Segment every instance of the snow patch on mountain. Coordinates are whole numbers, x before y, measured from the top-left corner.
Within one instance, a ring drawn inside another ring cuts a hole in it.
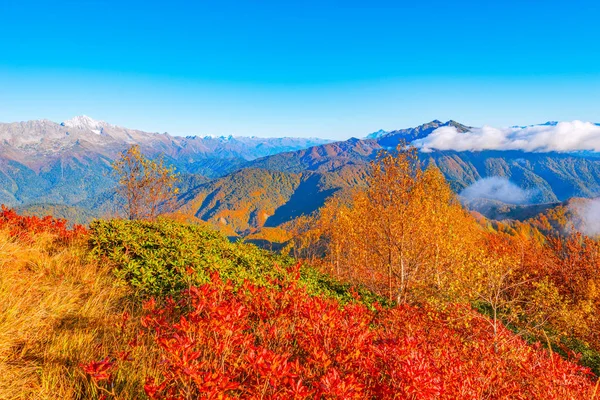
[[[111,125],[103,121],[98,121],[85,115],[77,116],[69,120],[63,122],[61,125],[67,127],[85,130],[89,130],[97,134],[101,134],[104,127],[110,126]]]

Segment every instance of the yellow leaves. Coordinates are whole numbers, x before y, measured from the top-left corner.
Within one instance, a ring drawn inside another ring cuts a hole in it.
[[[115,161],[113,165],[113,171],[118,180],[119,186],[116,191],[123,197],[126,216],[130,219],[153,219],[160,215],[174,210],[176,206],[176,197],[180,190],[175,187],[180,178],[175,172],[174,167],[166,167],[162,158],[151,160],[145,157],[141,152],[139,145],[133,145],[126,151],[122,153],[121,158]]]
[[[481,236],[481,231],[474,220],[460,205],[439,171],[434,166],[422,171],[416,149],[405,149],[402,145],[397,156],[382,152],[372,167],[372,172],[367,189],[356,190],[348,204],[336,198],[330,200],[320,211],[319,218],[312,221],[297,219],[298,225],[303,225],[302,231],[296,236],[303,246],[310,247],[318,242],[325,252],[332,271],[340,277],[362,283],[392,299],[405,301],[410,297],[429,297],[436,289],[457,294],[463,285],[454,283],[452,276],[470,270],[471,254]]]
[[[335,198],[327,202],[318,215],[298,219],[295,234],[295,244],[314,257],[324,256],[330,270],[339,278],[361,284],[395,301],[426,303],[442,308],[451,302],[473,302],[486,313],[485,319],[497,334],[502,321],[535,335],[550,327],[554,331],[577,336],[589,343],[598,343],[600,328],[600,280],[597,273],[600,268],[600,242],[578,235],[567,237],[552,237],[541,233],[539,221],[517,224],[481,223],[460,205],[439,171],[432,165],[423,172],[413,151],[409,149],[396,155],[382,154],[373,166],[368,188],[355,191],[348,203]],[[543,224],[554,225],[564,217],[564,210],[558,210],[550,218],[542,217]]]

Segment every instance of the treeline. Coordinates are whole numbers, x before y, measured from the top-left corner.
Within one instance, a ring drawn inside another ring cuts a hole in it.
[[[600,373],[600,241],[563,228],[568,224],[565,210],[558,210],[529,222],[510,225],[490,222],[477,218],[463,208],[436,166],[423,167],[418,160],[416,149],[399,149],[398,155],[382,154],[374,164],[368,188],[356,190],[350,200],[332,199],[316,214],[300,217],[287,227],[294,233],[293,255],[312,261],[340,280],[364,286],[398,304],[431,305],[442,309],[456,303],[470,304],[486,316],[494,336],[502,323],[532,341],[541,340],[565,356],[576,357],[575,353],[582,354],[582,362]]]

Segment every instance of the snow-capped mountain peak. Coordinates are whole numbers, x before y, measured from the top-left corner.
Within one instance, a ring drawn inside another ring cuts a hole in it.
[[[103,128],[110,125],[103,121],[98,121],[91,118],[85,115],[81,116],[77,116],[69,120],[63,122],[61,125],[67,127],[79,129],[90,130],[95,133],[100,134]]]

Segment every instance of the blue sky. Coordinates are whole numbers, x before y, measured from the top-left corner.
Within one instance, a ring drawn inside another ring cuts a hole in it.
[[[454,119],[467,124],[502,126],[560,120],[600,121],[600,31],[597,27],[600,7],[596,2],[564,1],[364,1],[216,1],[0,0],[0,122],[45,118],[58,121],[82,114],[130,127],[176,134],[224,134],[270,136],[317,136],[335,138],[362,136],[374,130],[403,128],[436,119]]]

